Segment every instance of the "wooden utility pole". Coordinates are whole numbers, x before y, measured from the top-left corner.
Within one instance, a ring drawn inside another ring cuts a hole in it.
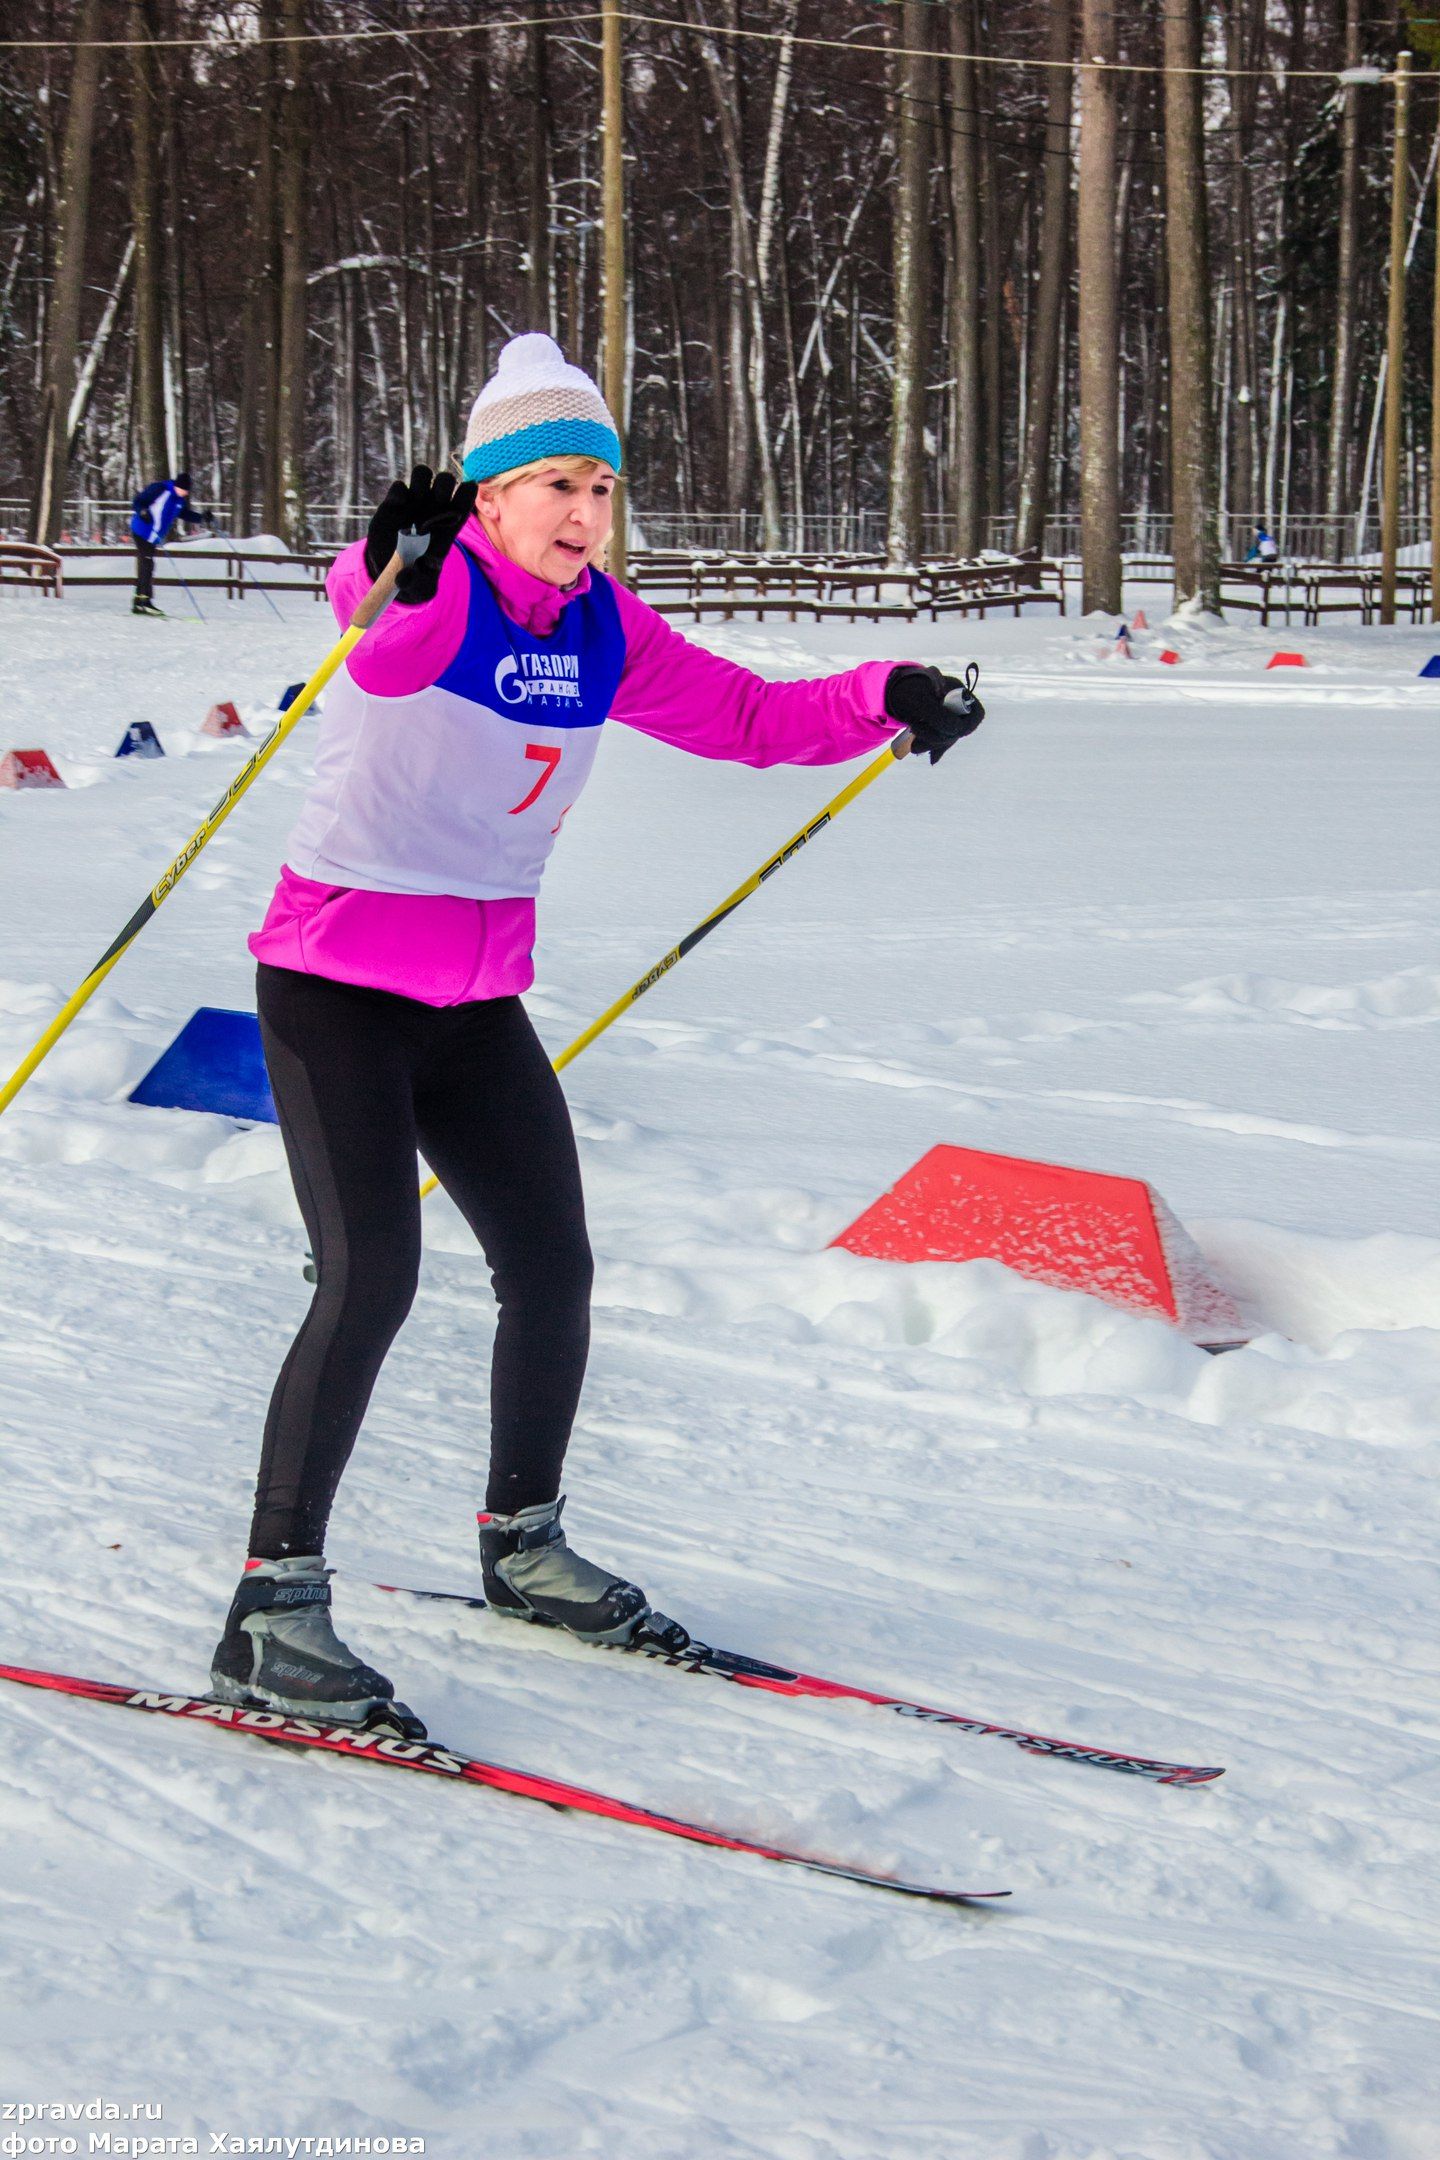
[[[1078,233],[1082,604],[1085,611],[1119,612],[1122,602],[1119,508],[1118,410],[1119,366],[1116,241],[1116,45],[1114,0],[1082,0]]]
[[[1169,297],[1170,411],[1175,605],[1198,599],[1204,609],[1219,612],[1218,489],[1211,415],[1210,292],[1202,97],[1200,0],[1168,0],[1164,15],[1164,89],[1166,238]]]
[[[77,35],[61,166],[57,248],[48,321],[36,480],[30,538],[41,543],[53,543],[60,535],[69,469],[69,415],[74,395],[83,288],[93,144],[101,67],[100,38],[105,27],[100,0],[85,0],[76,23]]]
[[[1411,53],[1402,51],[1397,58],[1395,80],[1386,393],[1382,477],[1382,573],[1380,619],[1384,625],[1394,624],[1399,521],[1401,425],[1403,392],[1405,255],[1408,187],[1408,136]]]
[[[923,551],[925,385],[928,372],[929,225],[928,221],[930,120],[927,101],[933,97],[928,51],[933,11],[928,0],[902,0],[899,22],[901,55],[897,63],[897,170],[893,216],[894,372],[891,432],[887,556],[893,564],[916,564]]]
[[[626,439],[626,358],[627,320],[625,264],[623,146],[623,89],[620,0],[602,0],[602,169],[604,394],[624,446]],[[616,488],[609,562],[611,574],[623,582],[627,574],[627,513],[623,489]]]

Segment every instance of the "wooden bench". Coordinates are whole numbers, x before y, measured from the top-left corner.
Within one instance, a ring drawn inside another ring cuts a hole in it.
[[[247,590],[309,595],[319,600],[325,599],[325,580],[335,556],[332,552],[255,554],[233,548],[186,548],[173,554],[161,550],[156,559],[155,582],[174,591],[185,585],[197,590],[219,590],[229,599],[241,599]],[[73,588],[130,586],[135,582],[134,549],[110,545],[66,544],[58,551],[67,563],[95,562],[110,566],[92,574],[88,569],[72,577]],[[265,576],[264,571],[283,569],[301,575]]]
[[[1049,560],[893,566],[874,556],[833,562],[810,559],[686,557],[659,551],[632,562],[628,569],[634,588],[661,614],[716,615],[725,620],[768,617],[912,621],[927,612],[933,621],[948,613],[984,615],[990,608],[1007,607],[1017,616],[1026,605],[1049,604],[1065,611],[1064,568]]]
[[[1065,579],[1063,566],[1049,558],[978,565],[928,565],[924,574],[929,582],[926,601],[932,621],[944,614],[984,614],[991,608],[1009,608],[1017,619],[1024,605],[1053,604],[1062,615],[1065,610]]]
[[[60,555],[46,546],[22,542],[0,541],[0,584],[14,584],[40,588],[41,593],[59,599],[63,596],[63,567]]]

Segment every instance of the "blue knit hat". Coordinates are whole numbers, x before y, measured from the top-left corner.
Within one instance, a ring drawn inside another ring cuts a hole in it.
[[[544,333],[529,333],[510,340],[500,354],[496,371],[474,402],[466,434],[463,470],[466,480],[485,480],[538,460],[575,454],[608,462],[618,473],[623,459],[618,430],[597,384],[580,368],[566,362],[559,346]]]

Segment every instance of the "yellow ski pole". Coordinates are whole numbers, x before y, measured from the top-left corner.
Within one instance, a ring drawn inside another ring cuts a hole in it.
[[[243,765],[217,803],[0,1091],[0,1114],[10,1104],[106,976],[132,944],[309,707],[392,599],[399,574],[426,551],[428,534],[401,533],[395,554],[355,608],[348,628],[303,687],[271,733]]]
[[[815,816],[703,919],[552,1061],[553,1070],[560,1072],[765,882],[832,821],[884,772],[909,753],[913,738],[906,728]],[[419,1188],[422,1200],[438,1187],[439,1179],[432,1176]]]

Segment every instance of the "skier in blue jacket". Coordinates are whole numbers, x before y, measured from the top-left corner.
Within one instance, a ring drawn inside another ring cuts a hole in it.
[[[183,471],[173,477],[151,483],[133,497],[130,525],[137,552],[137,580],[131,613],[159,617],[162,613],[153,602],[154,561],[178,519],[188,526],[213,523],[213,513],[196,511],[190,505],[191,476]]]

